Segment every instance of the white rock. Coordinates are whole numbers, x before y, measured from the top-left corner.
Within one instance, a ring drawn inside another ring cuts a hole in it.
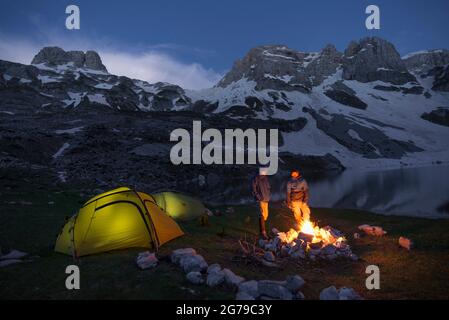
[[[339,300],[361,300],[361,298],[359,294],[353,289],[351,288],[343,287],[338,290]]]
[[[208,274],[206,282],[208,286],[213,287],[217,286],[221,284],[225,281],[225,275],[223,271],[219,270],[213,270],[209,273]]]
[[[208,266],[207,262],[204,259],[201,255],[186,255],[182,256],[179,262],[180,265],[183,269],[185,273],[188,273],[193,271],[202,272],[207,270]]]
[[[276,299],[285,300],[292,300],[293,296],[291,292],[285,286],[285,281],[282,282],[280,281],[263,280],[258,282],[258,289],[260,296],[264,296]]]
[[[245,279],[244,278],[237,275],[229,269],[225,268],[224,270],[223,268],[223,274],[224,272],[226,284],[232,287],[236,287],[241,283],[245,281]]]
[[[297,275],[293,275],[295,276],[290,276],[286,278],[286,285],[285,283],[286,288],[290,290],[292,293],[296,293],[297,292],[303,287],[305,283],[304,279],[301,276]]]
[[[141,254],[140,252],[136,259],[136,263],[142,270],[156,267],[158,263],[158,260],[155,254],[148,251],[142,253]]]
[[[185,256],[190,255],[188,256],[196,255],[196,251],[192,248],[185,248],[181,249],[178,249],[173,251],[171,255],[171,259],[172,263],[178,264],[183,256]]]
[[[187,280],[192,283],[195,284],[203,284],[204,282],[204,281],[203,277],[201,273],[196,271],[192,271],[194,272],[189,272],[186,276]]]
[[[12,260],[21,259],[27,256],[29,254],[27,253],[16,250],[12,250],[7,254],[5,254],[0,256],[0,260]]]
[[[214,264],[213,264],[208,267],[207,272],[208,274],[216,271],[221,271],[222,269],[220,265],[221,264],[216,263]]]
[[[250,296],[254,298],[256,298],[259,296],[258,287],[258,282],[254,280],[249,280],[251,281],[246,281],[239,284],[238,289],[239,287],[239,292],[244,292]]]
[[[339,300],[339,294],[335,286],[331,286],[329,287],[324,289],[320,292],[319,299],[322,300]]]
[[[249,293],[239,291],[236,295],[235,301],[236,300],[255,300],[255,298],[248,294]]]

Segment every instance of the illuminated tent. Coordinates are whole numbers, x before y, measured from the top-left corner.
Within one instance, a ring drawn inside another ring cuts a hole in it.
[[[68,221],[58,236],[55,247],[56,252],[72,255],[77,257],[114,250],[134,247],[157,248],[167,242],[184,234],[176,222],[165,213],[156,203],[155,199],[150,195],[123,187],[99,195],[91,199],[84,204],[77,214]]]
[[[207,209],[206,208],[201,201],[185,195],[175,192],[164,192],[160,193],[151,194],[159,207],[161,208],[174,219],[181,221],[190,220],[201,216],[207,213]]]

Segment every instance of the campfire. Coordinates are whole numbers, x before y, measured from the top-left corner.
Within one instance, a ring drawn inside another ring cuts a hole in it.
[[[293,228],[286,232],[281,232],[275,229],[271,230],[275,236],[272,240],[261,240],[259,245],[267,251],[271,251],[276,255],[284,257],[290,257],[298,259],[305,259],[316,260],[317,258],[329,260],[333,260],[340,257],[357,260],[357,256],[353,254],[350,247],[347,243],[343,233],[336,229],[328,226],[321,228],[309,220],[299,221],[295,230]]]

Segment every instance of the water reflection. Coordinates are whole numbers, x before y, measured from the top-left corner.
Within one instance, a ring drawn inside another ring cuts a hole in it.
[[[317,207],[350,208],[363,209],[379,213],[434,218],[449,218],[449,166],[424,167],[383,170],[347,170],[340,174],[326,175],[306,175],[311,190],[310,199],[310,205]],[[249,181],[235,180],[231,188],[221,190],[221,194],[214,198],[214,202],[237,203],[247,203],[253,201],[250,192]],[[273,200],[284,200],[288,173],[283,173],[269,178],[272,186]]]

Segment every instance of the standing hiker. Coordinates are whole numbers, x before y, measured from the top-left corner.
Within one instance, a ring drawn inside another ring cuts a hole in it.
[[[287,204],[289,208],[293,211],[295,219],[299,223],[302,221],[308,221],[310,218],[310,209],[307,203],[309,198],[309,190],[308,185],[306,181],[298,170],[293,170],[291,173],[291,178],[287,184]]]
[[[271,197],[270,186],[268,179],[268,170],[264,168],[259,170],[259,174],[252,181],[252,192],[255,200],[259,202],[260,213],[259,214],[259,222],[260,236],[264,239],[268,239],[267,233],[265,227],[265,223],[268,218],[269,213],[268,206]]]

